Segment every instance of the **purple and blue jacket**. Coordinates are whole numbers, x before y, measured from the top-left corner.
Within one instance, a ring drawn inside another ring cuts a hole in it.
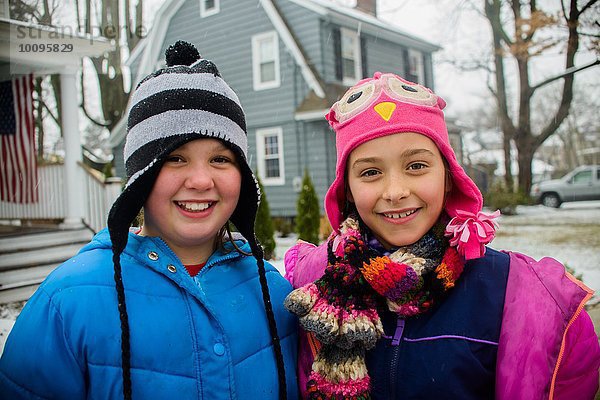
[[[598,389],[598,370],[600,366],[600,348],[591,319],[583,308],[594,292],[565,272],[563,265],[550,257],[536,261],[520,253],[500,252],[488,248],[485,257],[467,262],[462,276],[444,301],[424,315],[403,320],[390,313],[382,313],[385,335],[367,355],[367,364],[371,378],[373,399],[411,398],[495,398],[500,400],[517,399],[593,399]],[[327,263],[326,243],[318,247],[300,241],[285,254],[286,278],[297,288],[320,278]],[[301,333],[298,360],[299,388],[304,391],[318,345],[314,337]]]

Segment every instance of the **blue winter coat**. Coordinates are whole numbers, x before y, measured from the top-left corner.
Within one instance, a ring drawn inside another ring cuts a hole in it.
[[[278,395],[277,369],[261,292],[255,258],[236,252],[215,252],[197,276],[192,279],[176,256],[161,239],[130,235],[121,262],[130,325],[132,393],[134,399],[276,399]],[[122,399],[121,332],[114,280],[111,245],[108,232],[104,229],[74,257],[63,264],[50,275],[27,303],[9,335],[0,363],[0,399]],[[297,321],[281,304],[292,287],[271,265],[266,264],[270,292],[285,362],[289,400],[298,398],[296,377]],[[245,243],[241,250],[251,252]]]

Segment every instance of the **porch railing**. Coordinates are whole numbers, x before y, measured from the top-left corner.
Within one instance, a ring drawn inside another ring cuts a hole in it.
[[[0,219],[5,220],[60,220],[66,217],[66,194],[64,188],[64,165],[60,164],[38,165],[38,202],[31,204],[20,204],[0,201]],[[121,191],[121,178],[111,178],[105,179],[95,171],[80,163],[83,172],[84,180],[81,186],[84,191],[86,205],[85,210],[84,223],[96,232],[102,229],[106,224],[106,219],[111,205]]]
[[[105,227],[108,213],[112,204],[121,192],[121,178],[110,178],[104,179],[104,177],[91,168],[81,164],[85,171],[85,183],[87,196],[85,222],[94,232],[98,232]]]

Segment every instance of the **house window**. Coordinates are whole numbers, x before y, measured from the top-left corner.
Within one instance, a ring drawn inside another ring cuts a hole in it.
[[[279,47],[278,36],[275,31],[265,33],[256,35],[252,37],[253,80],[253,84],[254,90],[261,90],[279,87],[280,83],[279,56]]]
[[[219,13],[220,9],[220,0],[200,0],[200,15],[202,18],[210,16]]]
[[[268,186],[273,185],[283,185],[285,182],[283,149],[283,136],[281,127],[269,128],[256,130],[258,168],[258,173],[263,184]]]
[[[361,79],[361,68],[360,45],[360,39],[357,32],[343,28],[340,29],[341,37],[341,56],[342,76],[342,80],[345,85],[354,85],[356,81]]]
[[[410,49],[408,52],[408,64],[407,79],[412,82],[417,83],[424,85],[425,83],[423,55],[421,52],[414,50]]]

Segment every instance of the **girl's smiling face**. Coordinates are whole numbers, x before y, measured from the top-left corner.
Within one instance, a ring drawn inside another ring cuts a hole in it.
[[[177,255],[184,264],[193,264],[203,262],[211,255],[217,234],[231,216],[237,205],[240,194],[241,182],[241,173],[234,153],[219,140],[207,138],[190,141],[169,154],[161,169],[151,192],[144,206],[144,223],[141,234],[147,236],[160,236]]]
[[[446,171],[443,159],[435,143],[426,136],[415,133],[399,133],[370,140],[362,144],[352,151],[349,157],[347,166],[348,200],[354,204],[362,220],[371,230],[377,239],[387,248],[409,245],[420,239],[437,221],[443,209],[446,188]]]

